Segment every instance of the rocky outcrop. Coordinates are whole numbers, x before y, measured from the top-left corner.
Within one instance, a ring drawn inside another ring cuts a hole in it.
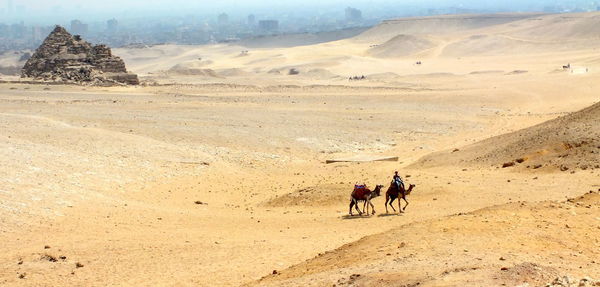
[[[565,277],[559,277],[555,279],[552,283],[549,283],[544,286],[549,287],[585,287],[600,286],[600,281],[596,281],[588,277],[586,277],[581,279],[577,279],[567,276],[563,276]]]
[[[122,59],[112,55],[110,48],[105,45],[98,45],[94,46],[83,40],[77,35],[74,36],[67,32],[63,27],[57,26],[30,58],[28,59],[21,72],[22,77],[42,80],[72,83],[99,85],[107,85],[122,84],[137,85],[139,82],[137,75],[128,73]]]

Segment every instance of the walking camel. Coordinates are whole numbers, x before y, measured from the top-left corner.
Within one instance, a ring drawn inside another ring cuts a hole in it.
[[[359,216],[363,214],[365,207],[363,207],[362,213],[358,205],[358,201],[365,201],[366,212],[368,215],[369,208],[369,204],[372,209],[372,214],[376,214],[375,213],[374,205],[371,203],[371,199],[375,198],[381,195],[381,190],[383,187],[383,185],[377,185],[373,191],[369,190],[366,186],[356,186],[351,195],[351,199],[350,203],[349,212],[350,216],[353,216],[352,209],[354,206],[359,214]]]
[[[395,201],[394,200],[398,199],[399,212],[402,213],[404,209],[405,210],[409,203],[406,199],[406,196],[410,194],[416,185],[412,184],[411,183],[407,191],[402,187],[397,187],[393,182],[388,189],[386,193],[386,200],[385,205],[386,209],[386,213],[388,213],[388,200],[389,202],[389,206],[396,212],[395,207],[391,204]],[[400,199],[403,199],[406,203],[406,205],[402,208]]]

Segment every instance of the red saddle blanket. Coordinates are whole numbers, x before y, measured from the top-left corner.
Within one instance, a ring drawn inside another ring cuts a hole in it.
[[[371,192],[366,186],[367,185],[355,185],[353,193],[353,197],[357,198],[358,199],[364,198],[367,194]]]

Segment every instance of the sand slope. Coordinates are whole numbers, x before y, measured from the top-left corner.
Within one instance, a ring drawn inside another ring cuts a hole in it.
[[[296,84],[311,84],[315,81],[339,82],[351,76],[390,73],[402,75],[447,74],[468,74],[474,71],[501,70],[507,71],[522,70],[530,71],[532,62],[538,66],[545,63],[544,72],[550,72],[568,63],[579,64],[585,72],[588,64],[598,62],[593,49],[600,41],[595,33],[598,19],[598,13],[582,13],[578,14],[511,14],[438,16],[389,20],[367,30],[360,28],[316,34],[299,34],[261,37],[242,41],[238,43],[196,46],[174,45],[160,45],[148,47],[127,47],[114,50],[115,54],[123,58],[130,70],[149,80],[165,83],[202,81],[207,82],[268,83],[273,76],[280,75],[278,80]],[[293,68],[300,69],[302,77],[290,77],[288,71]],[[327,69],[327,73],[306,73],[315,69]],[[156,77],[171,69],[171,77]],[[545,55],[544,62],[532,58]],[[414,66],[415,61],[423,61],[425,65]],[[382,81],[391,83],[397,79],[390,78]],[[490,59],[498,56],[507,57],[499,60]],[[209,70],[216,71],[218,78]],[[438,65],[431,65],[433,59]],[[237,71],[223,73],[217,71]]]
[[[595,45],[600,41],[597,30],[600,20],[600,13],[586,13],[584,14],[522,14],[466,15],[438,16],[418,18],[410,18],[386,21],[354,38],[352,40],[372,42],[383,41],[378,47],[370,49],[368,54],[375,57],[397,57],[406,56],[437,47],[439,51],[438,55],[449,57],[461,57],[478,55],[523,54],[542,53],[548,51],[564,51],[576,49],[585,49]]]
[[[589,169],[600,168],[600,107],[600,102],[588,108],[529,128],[491,138],[463,148],[459,150],[447,151],[426,156],[420,160],[415,166],[427,167],[445,165],[482,165],[487,166],[492,165],[496,166],[511,162],[520,161],[517,165],[533,168],[545,167],[550,168],[560,168],[564,170],[571,168]]]
[[[590,13],[562,14],[552,14],[528,19],[513,23],[509,25],[505,25],[506,29],[515,37],[532,40],[551,40],[564,43],[571,41],[578,40],[599,41],[598,28],[600,24],[600,12],[592,12]]]
[[[428,49],[432,48],[436,45],[431,41],[422,37],[418,37],[410,35],[398,35],[389,40],[383,44],[372,48],[368,50],[369,55],[382,58],[399,57],[409,56],[418,52]]]
[[[242,46],[255,49],[258,48],[276,48],[312,45],[345,39],[353,37],[367,30],[367,28],[358,27],[360,28],[349,28],[340,30],[316,33],[287,34],[271,36],[256,37],[242,40],[235,44]]]
[[[482,286],[515,286],[526,283],[535,286],[543,286],[565,271],[564,260],[580,266],[578,272],[587,272],[593,276],[600,276],[596,261],[600,254],[596,247],[600,229],[588,227],[596,225],[600,201],[600,193],[590,193],[565,202],[515,203],[486,208],[472,212],[406,225],[383,233],[370,236],[325,253],[305,262],[264,278],[251,285],[262,286]]]
[[[428,35],[432,34],[439,35],[449,34],[487,27],[521,20],[536,16],[540,14],[494,14],[490,15],[449,15],[398,19],[385,21],[381,24],[355,37],[356,40],[365,41],[386,41],[400,34],[421,35]]]

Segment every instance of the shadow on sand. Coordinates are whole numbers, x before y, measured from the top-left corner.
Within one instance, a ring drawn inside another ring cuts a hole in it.
[[[402,216],[405,214],[403,213],[380,213],[382,214],[370,215],[365,215],[367,214],[359,215],[355,215],[351,216],[347,214],[342,216],[341,218],[345,220],[360,219],[365,219],[375,217],[383,217],[398,216]]]
[[[347,214],[342,216],[342,219],[346,220],[359,219],[365,219],[373,217],[374,216],[368,215],[355,215],[351,216]]]
[[[402,216],[405,214],[403,213],[382,213],[377,215],[379,217],[383,217],[398,216]]]

